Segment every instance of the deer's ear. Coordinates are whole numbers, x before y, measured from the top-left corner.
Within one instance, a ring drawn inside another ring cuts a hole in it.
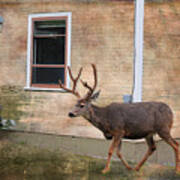
[[[99,97],[100,91],[99,89],[99,91],[95,93],[91,96],[91,100],[95,100]]]

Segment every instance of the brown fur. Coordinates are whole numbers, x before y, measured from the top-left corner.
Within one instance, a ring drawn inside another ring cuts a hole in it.
[[[169,132],[173,122],[173,115],[171,110],[166,104],[157,102],[144,102],[140,103],[135,103],[127,104],[113,103],[105,107],[98,107],[91,104],[91,106],[87,112],[85,112],[89,114],[82,115],[95,126],[103,132],[105,136],[109,136],[113,137],[119,132],[124,131],[123,138],[132,139],[137,139],[144,138],[148,135],[158,133],[158,134],[162,131],[168,131]]]

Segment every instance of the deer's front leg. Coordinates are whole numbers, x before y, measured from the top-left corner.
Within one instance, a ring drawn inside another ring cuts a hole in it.
[[[110,169],[110,164],[111,158],[113,154],[115,148],[118,146],[120,139],[119,137],[113,137],[113,140],[109,149],[107,162],[105,167],[102,171],[103,174],[107,173]]]
[[[107,162],[105,167],[102,171],[103,174],[107,173],[110,169],[110,164],[111,158],[112,156],[117,143],[117,138],[114,137],[110,147],[109,149]]]
[[[119,158],[124,165],[128,170],[132,170],[132,169],[129,165],[123,158],[120,152],[121,146],[121,142],[122,142],[120,138],[120,141],[118,145],[116,153]]]

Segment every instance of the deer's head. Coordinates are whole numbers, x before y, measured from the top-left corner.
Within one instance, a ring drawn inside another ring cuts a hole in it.
[[[84,97],[81,97],[77,90],[76,89],[77,83],[80,77],[82,72],[82,68],[80,68],[79,72],[76,78],[73,77],[72,73],[70,68],[68,66],[68,71],[71,79],[73,83],[73,85],[72,89],[67,88],[63,85],[61,81],[59,79],[59,84],[61,88],[70,93],[71,93],[77,97],[77,102],[74,107],[69,113],[69,117],[74,117],[86,115],[90,108],[91,104],[92,101],[98,98],[100,91],[99,91],[95,93],[94,92],[96,88],[97,84],[97,73],[96,68],[94,64],[92,64],[93,71],[94,77],[94,83],[93,87],[89,86],[88,83],[81,80],[82,85],[86,88],[88,89],[88,91]]]

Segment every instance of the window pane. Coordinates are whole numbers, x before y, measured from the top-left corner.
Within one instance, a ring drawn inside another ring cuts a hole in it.
[[[34,41],[34,53],[33,64],[64,64],[65,52],[65,37],[53,37],[55,38],[49,37],[51,38],[35,38]]]
[[[38,21],[34,22],[34,35],[50,34],[65,34],[66,30],[66,21],[64,20],[51,20],[49,21]]]
[[[35,84],[58,84],[58,83],[59,78],[62,82],[63,84],[64,82],[64,68],[45,68],[33,67],[32,76],[32,83]]]

